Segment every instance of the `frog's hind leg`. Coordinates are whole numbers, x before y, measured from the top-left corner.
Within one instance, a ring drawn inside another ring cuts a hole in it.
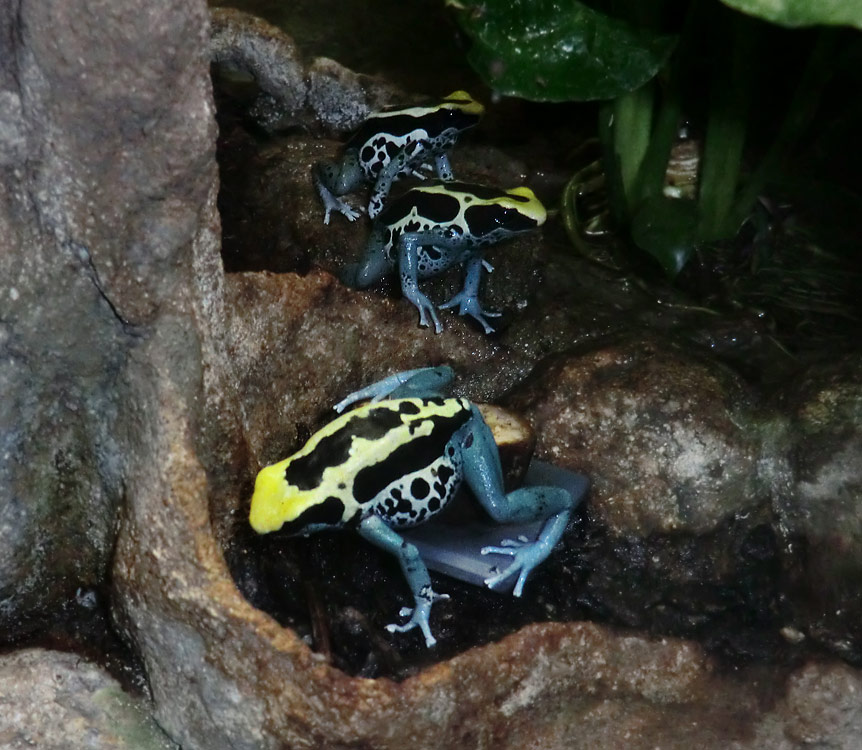
[[[402,293],[419,310],[421,327],[433,323],[436,333],[440,333],[443,327],[430,300],[419,288],[418,281],[420,273],[419,264],[419,249],[424,246],[432,246],[440,256],[435,265],[434,272],[438,273],[446,270],[463,257],[462,245],[463,241],[459,235],[453,234],[445,227],[434,227],[429,229],[402,233],[398,242],[398,264]],[[427,268],[423,273],[428,276]]]
[[[378,401],[384,398],[402,398],[416,396],[424,397],[443,396],[448,392],[448,387],[454,379],[454,372],[450,366],[444,366],[413,369],[396,373],[348,395],[333,408],[340,413],[348,406],[358,401],[369,399],[373,401]]]
[[[547,519],[535,542],[504,540],[499,547],[485,547],[482,554],[499,554],[511,556],[513,560],[501,573],[486,580],[486,585],[493,587],[513,575],[519,574],[512,594],[520,596],[529,573],[547,558],[563,534],[575,502],[567,490],[557,487],[537,486],[519,489],[505,495],[498,451],[490,430],[475,405],[472,405],[473,415],[469,423],[470,427],[461,446],[465,479],[472,492],[492,518],[499,523],[525,523],[541,519]]]
[[[344,215],[351,222],[358,218],[359,212],[353,209],[337,197],[352,192],[360,187],[365,180],[365,176],[359,163],[358,156],[352,150],[345,153],[341,162],[317,162],[312,169],[313,182],[320,196],[325,208],[324,224],[328,224],[330,215],[333,210]]]
[[[478,255],[474,255],[465,264],[465,278],[462,290],[445,303],[439,305],[440,309],[446,309],[458,306],[459,316],[469,315],[479,322],[487,335],[494,332],[493,326],[487,321],[485,317],[500,317],[503,313],[483,310],[478,300],[479,287],[481,278],[481,271],[483,267],[490,272],[494,269]]]
[[[445,594],[439,594],[433,591],[428,571],[415,546],[407,542],[378,517],[372,515],[360,522],[358,529],[361,536],[379,548],[397,557],[414,598],[415,606],[411,608],[401,608],[400,615],[411,617],[405,624],[390,624],[385,627],[389,632],[405,632],[418,627],[424,635],[426,646],[431,647],[437,643],[431,632],[429,620],[431,608],[434,602],[450,598]]]

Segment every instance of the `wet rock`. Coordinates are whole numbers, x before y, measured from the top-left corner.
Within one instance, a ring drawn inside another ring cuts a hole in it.
[[[306,106],[308,88],[303,60],[290,36],[259,18],[232,8],[213,8],[211,12],[211,28],[212,32],[210,48],[213,63],[244,72],[253,77],[260,89],[263,100],[255,103],[257,119],[267,129],[287,127],[297,122]]]
[[[5,42],[0,68],[0,338],[0,497],[0,633],[11,639],[39,626],[45,613],[71,598],[78,587],[97,584],[103,579],[112,549],[129,450],[123,438],[135,398],[123,374],[165,306],[175,302],[184,256],[201,225],[201,210],[212,188],[214,131],[201,45],[207,37],[205,8],[191,4],[175,8],[110,5],[95,0],[34,2],[23,1],[0,13],[0,36]],[[156,49],[172,50],[171,54],[153,55]]]
[[[70,748],[86,748],[94,750],[170,750],[179,747],[167,737],[153,720],[149,703],[124,692],[117,681],[99,667],[73,654],[33,649],[0,657],[0,745],[7,750],[22,750],[37,747],[41,750],[66,750]]]
[[[862,707],[858,698],[862,691],[862,673],[841,664],[817,664],[811,663],[796,672],[788,679],[784,710],[787,716],[786,736],[798,746],[830,748],[855,748],[862,734]]]
[[[727,519],[761,505],[769,495],[759,486],[757,474],[760,442],[753,395],[739,378],[715,362],[704,361],[664,341],[637,340],[604,347],[581,355],[560,356],[541,369],[526,392],[521,393],[510,403],[530,418],[539,435],[538,454],[592,477],[591,506],[595,514],[615,533],[645,535],[655,532],[705,533]]]
[[[785,558],[797,622],[815,638],[847,657],[862,660],[862,606],[858,594],[862,573],[862,384],[862,359],[857,355],[813,366],[779,396],[779,407],[789,418],[783,446],[790,473],[776,494],[775,505],[787,543]]]
[[[417,326],[415,309],[398,301],[376,298],[373,293],[356,293],[344,287],[325,271],[313,271],[307,275],[259,273],[230,274],[225,281],[225,306],[230,313],[227,346],[237,394],[242,394],[241,414],[251,468],[255,473],[261,466],[280,460],[300,446],[296,443],[301,433],[306,436],[332,419],[333,394],[344,395],[385,373],[446,362],[467,378],[498,353],[493,343],[454,326],[439,336]],[[333,353],[337,353],[337,367],[333,367]]]
[[[356,127],[370,112],[379,109],[397,95],[398,90],[378,79],[354,73],[332,60],[319,58],[307,63],[300,54],[292,38],[280,29],[257,17],[232,8],[212,8],[212,36],[210,48],[213,63],[233,71],[240,71],[252,77],[260,92],[248,113],[258,125],[269,131],[285,130],[298,125],[306,127],[320,123],[330,131],[345,132]]]

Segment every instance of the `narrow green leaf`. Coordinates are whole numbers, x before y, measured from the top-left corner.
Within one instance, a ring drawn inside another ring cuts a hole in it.
[[[632,238],[637,245],[655,258],[671,279],[677,275],[694,252],[699,221],[699,212],[697,204],[692,200],[655,196],[644,201],[638,208],[633,217],[631,229]]]

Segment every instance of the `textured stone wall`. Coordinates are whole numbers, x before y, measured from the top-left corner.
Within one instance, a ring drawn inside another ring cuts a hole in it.
[[[138,4],[121,0],[10,0],[0,8],[0,390],[0,628],[8,636],[25,631],[32,620],[74,592],[78,585],[99,582],[106,572],[131,460],[147,460],[130,447],[148,429],[144,381],[152,382],[154,362],[145,353],[158,340],[175,349],[182,340],[183,355],[164,363],[167,375],[200,390],[200,357],[188,356],[201,347],[192,324],[193,290],[206,284],[206,272],[196,279],[193,244],[208,243],[210,271],[218,270],[213,199],[215,189],[214,128],[206,62],[207,17],[204,2]],[[169,343],[162,334],[172,327]]]

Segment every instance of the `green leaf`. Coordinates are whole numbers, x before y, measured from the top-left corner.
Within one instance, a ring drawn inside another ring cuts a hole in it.
[[[666,61],[676,42],[676,36],[657,33],[603,13],[577,0],[450,0],[449,4],[458,8],[458,21],[475,43],[468,57],[472,65],[492,88],[501,93],[539,101],[591,100],[613,98],[639,87],[651,79]]]
[[[652,197],[642,202],[632,219],[631,231],[632,237],[636,244],[655,258],[671,279],[677,275],[694,252],[699,222],[699,211],[695,200],[671,198],[662,195]]]
[[[847,25],[862,29],[862,0],[721,0],[724,4],[735,9],[782,25],[795,27],[824,24],[829,25]]]

